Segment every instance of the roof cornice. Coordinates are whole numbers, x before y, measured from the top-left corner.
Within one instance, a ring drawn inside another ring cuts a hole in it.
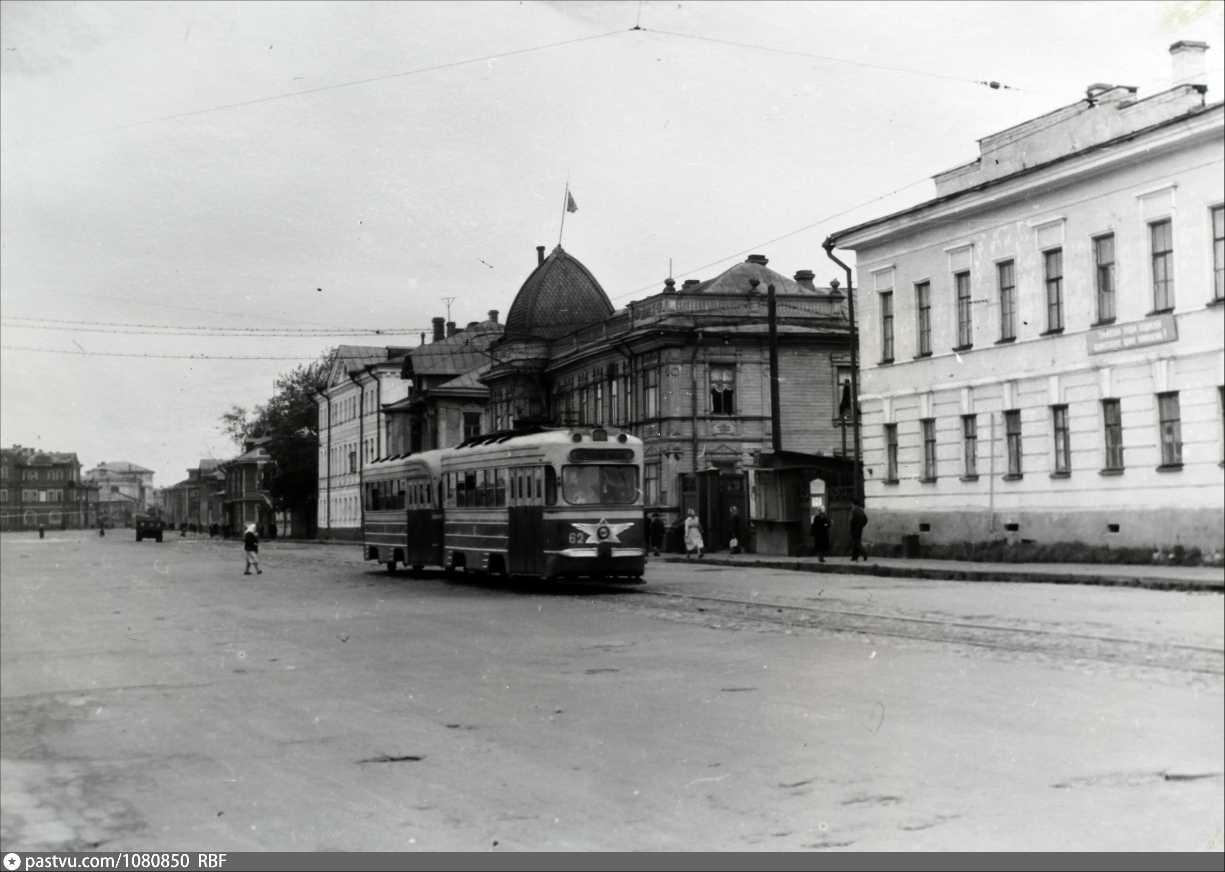
[[[985,183],[919,204],[913,207],[831,234],[827,239],[834,247],[851,250],[886,241],[896,235],[915,232],[916,226],[947,221],[952,218],[1001,205],[1015,199],[1031,196],[1037,191],[1062,186],[1078,179],[1104,172],[1123,162],[1131,162],[1151,156],[1153,149],[1169,145],[1190,145],[1218,134],[1225,123],[1225,103],[1216,103],[1187,115],[1180,116]]]

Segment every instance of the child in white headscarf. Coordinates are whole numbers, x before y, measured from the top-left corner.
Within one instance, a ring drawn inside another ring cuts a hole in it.
[[[256,532],[256,525],[253,523],[247,526],[243,538],[245,557],[246,555],[246,566],[244,574],[249,576],[253,565],[258,575],[263,573],[259,565],[258,554],[259,538]]]

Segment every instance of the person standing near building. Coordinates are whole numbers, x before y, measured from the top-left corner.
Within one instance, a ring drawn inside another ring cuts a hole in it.
[[[701,524],[694,509],[690,508],[684,523],[684,537],[687,559],[691,559],[692,555],[696,550],[699,560],[704,556],[704,543]]]
[[[830,521],[823,508],[819,506],[816,513],[812,520],[811,528],[814,551],[820,563],[825,563],[825,556],[829,549],[829,543]]]
[[[251,524],[247,526],[243,539],[246,560],[245,575],[251,574],[251,569],[254,565],[257,574],[263,574],[259,564],[258,555],[259,538],[257,534],[255,524]]]
[[[39,524],[38,528],[39,538],[42,539],[45,537],[45,528],[43,524]]]
[[[729,551],[732,555],[741,553],[743,532],[741,518],[739,512],[738,507],[732,506],[729,512]]]
[[[660,556],[661,549],[663,546],[666,533],[666,527],[659,513],[653,513],[649,526],[649,535],[651,546],[655,556]]]
[[[861,500],[856,500],[850,518],[850,531],[852,543],[852,552],[851,559],[853,563],[861,557],[866,561],[866,556],[862,547],[862,535],[868,521],[866,513]]]

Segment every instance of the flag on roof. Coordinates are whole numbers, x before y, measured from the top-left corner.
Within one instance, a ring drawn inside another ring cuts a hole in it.
[[[576,212],[578,208],[571,194],[567,191],[567,201],[566,210],[571,213]]]

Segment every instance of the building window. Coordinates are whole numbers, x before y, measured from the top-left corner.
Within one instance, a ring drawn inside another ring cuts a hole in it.
[[[1161,463],[1162,467],[1180,467],[1182,463],[1182,450],[1179,396],[1178,391],[1158,394],[1161,447],[1162,452]]]
[[[1014,261],[1010,260],[998,264],[997,268],[1000,308],[1000,341],[1012,340],[1016,338],[1016,308],[1015,285],[1015,268]]]
[[[711,404],[710,408],[713,414],[731,415],[735,413],[734,397],[735,393],[735,365],[712,364],[709,371]]]
[[[1057,332],[1062,330],[1064,326],[1063,315],[1063,286],[1062,249],[1055,249],[1044,253],[1044,268],[1046,292],[1047,316],[1047,332]]]
[[[964,471],[964,477],[968,479],[977,479],[977,426],[976,415],[962,415]]]
[[[918,311],[918,347],[920,356],[926,356],[932,354],[931,337],[931,313],[930,282],[923,282],[915,285],[917,309]]]
[[[937,477],[936,458],[936,436],[934,419],[924,419],[920,421],[924,450],[923,459],[923,481],[935,481]]]
[[[884,429],[886,453],[886,482],[898,482],[898,440],[896,424],[885,424]]]
[[[881,363],[893,362],[894,356],[893,293],[889,291],[880,293],[881,341]]]
[[[1172,223],[1169,219],[1150,224],[1150,229],[1153,282],[1154,310],[1158,312],[1170,310],[1174,307],[1174,285]]]
[[[970,273],[968,271],[955,274],[957,308],[958,350],[970,349],[973,343],[972,324],[972,311],[970,277]]]
[[[1109,471],[1117,471],[1124,469],[1123,452],[1123,440],[1120,399],[1104,399],[1102,403],[1105,445],[1105,469]]]
[[[1022,453],[1021,430],[1021,419],[1019,410],[1004,411],[1008,467],[1007,478],[1022,478]]]
[[[1095,273],[1097,304],[1097,323],[1112,323],[1116,316],[1115,289],[1115,268],[1114,235],[1109,234],[1093,239],[1096,272]]]
[[[1068,407],[1064,405],[1052,406],[1052,418],[1054,438],[1055,468],[1055,475],[1070,475],[1070,448],[1068,414]]]
[[[1212,209],[1213,250],[1214,276],[1214,301],[1225,300],[1225,207],[1219,206]]]
[[[481,435],[481,412],[463,412],[463,434],[465,440],[471,439]]]
[[[8,493],[7,489],[0,489],[0,502],[8,503]]]
[[[660,505],[660,462],[655,462],[644,463],[644,496],[647,506]]]
[[[349,465],[349,473],[357,473],[357,452],[353,450],[348,451]]]
[[[644,417],[649,419],[659,417],[659,368],[651,368],[643,371],[644,411]]]

